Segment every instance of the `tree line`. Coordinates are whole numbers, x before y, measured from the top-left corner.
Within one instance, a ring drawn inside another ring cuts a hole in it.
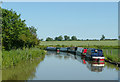
[[[75,40],[73,41],[78,40],[76,36],[72,36],[70,39],[70,36],[65,35],[64,38],[60,35],[60,36],[54,38],[54,39],[50,37],[48,37],[47,36],[46,41],[64,41],[62,40],[66,41],[70,41]]]
[[[36,28],[32,26],[28,27],[25,23],[25,20],[23,20],[19,17],[21,16],[20,14],[18,15],[15,11],[11,10],[4,9],[0,8],[1,11],[2,9],[2,19],[0,17],[0,20],[2,20],[2,24],[1,23],[2,31],[2,49],[8,50],[20,48],[23,49],[25,46],[25,48],[28,47],[28,48],[33,47],[36,45],[39,45],[40,40],[37,38],[37,34],[36,33],[37,29]]]
[[[54,38],[48,37],[47,36],[46,41],[93,41],[106,40],[118,40],[116,39],[105,39],[105,35],[102,35],[100,39],[79,39],[75,36],[69,37],[71,36],[64,35],[64,36],[63,38],[60,34],[60,36]],[[43,41],[43,39],[40,40]]]

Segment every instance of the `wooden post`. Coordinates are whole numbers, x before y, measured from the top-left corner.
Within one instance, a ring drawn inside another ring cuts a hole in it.
[[[108,50],[106,50],[106,55],[108,55]]]
[[[112,54],[112,49],[111,51],[111,56]]]

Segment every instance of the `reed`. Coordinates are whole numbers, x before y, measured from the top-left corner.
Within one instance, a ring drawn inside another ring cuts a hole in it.
[[[3,49],[2,56],[2,68],[7,68],[12,66],[16,66],[19,62],[28,60],[32,60],[31,61],[35,59],[36,58],[40,58],[41,56],[46,54],[47,53],[43,50],[41,50],[37,48],[33,48],[29,49],[28,48],[23,50],[19,49],[15,50],[5,51]]]

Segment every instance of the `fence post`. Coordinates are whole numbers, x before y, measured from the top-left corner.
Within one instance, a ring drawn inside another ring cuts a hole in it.
[[[106,54],[108,55],[108,50],[106,50]]]
[[[112,54],[112,49],[111,51],[111,56]]]

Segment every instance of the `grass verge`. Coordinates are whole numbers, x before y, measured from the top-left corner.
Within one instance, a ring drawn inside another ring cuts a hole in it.
[[[40,58],[43,54],[44,56],[46,52],[43,50],[41,50],[37,48],[32,48],[30,49],[25,49],[23,50],[19,49],[15,50],[5,51],[3,49],[2,54],[2,69],[7,68],[12,66],[16,66],[19,62],[29,60],[34,60],[36,58]]]

